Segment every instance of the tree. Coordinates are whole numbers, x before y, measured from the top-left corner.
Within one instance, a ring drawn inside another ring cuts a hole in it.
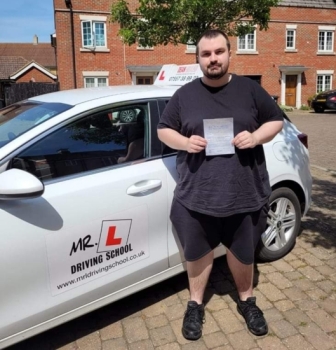
[[[268,22],[270,18],[270,8],[276,6],[280,0],[166,0],[139,0],[139,6],[135,11],[135,13],[131,13],[128,3],[124,0],[119,0],[111,6],[111,22],[120,24],[121,28],[119,32],[124,43],[131,45],[137,42],[143,46],[152,46],[172,44],[196,44],[198,38],[205,30],[216,28],[221,29],[231,36],[239,36],[247,34],[254,30],[254,26],[258,25],[260,30],[266,30],[268,27]]]

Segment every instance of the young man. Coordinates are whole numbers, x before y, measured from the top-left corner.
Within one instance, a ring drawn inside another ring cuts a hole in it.
[[[209,30],[202,35],[197,44],[196,55],[204,76],[189,83],[177,90],[167,106],[158,125],[158,134],[161,141],[178,151],[177,160],[177,170],[179,175],[171,210],[171,219],[181,242],[186,260],[190,291],[190,300],[183,320],[182,333],[186,339],[195,340],[201,337],[204,318],[203,296],[213,264],[213,249],[221,242],[227,249],[227,261],[235,282],[239,297],[237,304],[238,311],[245,319],[249,330],[256,335],[267,335],[268,327],[262,312],[256,305],[256,299],[253,295],[253,271],[255,249],[260,238],[266,227],[269,197],[271,192],[262,144],[269,142],[283,127],[283,118],[281,112],[272,99],[262,87],[248,78],[237,76],[228,72],[231,55],[229,39],[226,34],[219,30]],[[229,118],[233,121],[232,154],[206,155],[207,141],[204,137],[203,120]]]

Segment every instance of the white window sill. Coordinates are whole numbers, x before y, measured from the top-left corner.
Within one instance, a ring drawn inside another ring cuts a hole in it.
[[[93,47],[91,48],[80,48],[80,52],[110,52],[110,49],[106,48],[97,47]]]
[[[254,51],[250,50],[252,51],[246,50],[247,51],[240,50],[242,51],[236,51],[236,54],[239,55],[258,55],[259,53],[258,51]]]
[[[285,52],[290,53],[294,53],[298,52],[298,50],[293,48],[288,48],[284,50]]]
[[[335,56],[336,54],[335,52],[331,51],[319,51],[318,50],[317,55],[326,55]]]
[[[137,50],[142,51],[152,51],[155,49],[152,47],[137,47]]]
[[[184,53],[189,54],[195,54],[196,53],[196,49],[188,49],[184,51],[186,52]]]

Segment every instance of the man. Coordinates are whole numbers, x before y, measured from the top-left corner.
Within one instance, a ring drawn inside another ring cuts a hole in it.
[[[256,299],[253,295],[253,273],[255,249],[260,238],[266,227],[269,197],[271,192],[262,144],[271,140],[283,127],[283,118],[281,112],[267,92],[251,79],[228,73],[231,56],[229,39],[226,34],[219,30],[209,30],[202,35],[197,44],[196,51],[197,59],[204,76],[185,85],[176,92],[166,107],[158,126],[158,135],[160,140],[172,148],[178,150],[177,161],[178,180],[171,209],[171,219],[181,242],[186,260],[190,291],[190,300],[183,320],[182,333],[186,339],[195,340],[201,337],[204,318],[203,296],[213,264],[213,249],[221,242],[226,248],[228,265],[233,276],[238,292],[237,310],[244,317],[250,331],[257,336],[267,334],[268,328],[262,312],[256,305]],[[206,156],[207,141],[204,137],[203,119],[232,118],[234,136],[231,142],[235,153],[212,156]]]

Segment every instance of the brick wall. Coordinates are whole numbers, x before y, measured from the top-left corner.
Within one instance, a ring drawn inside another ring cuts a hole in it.
[[[54,83],[55,81],[51,78],[39,70],[34,67],[33,67],[27,71],[16,80],[17,83],[27,82],[34,81],[32,82],[49,83]]]
[[[281,90],[279,65],[302,65],[308,68],[303,75],[302,92],[302,104],[306,104],[308,97],[314,93],[316,88],[316,71],[321,69],[326,70],[334,70],[334,77],[336,73],[336,57],[332,55],[317,55],[318,25],[336,25],[336,10],[310,8],[278,7],[271,10],[271,19],[268,31],[256,31],[257,41],[257,54],[237,54],[237,38],[231,38],[232,50],[232,57],[230,71],[242,75],[262,75],[262,86],[271,94],[280,96]],[[120,26],[110,23],[108,19],[106,24],[107,34],[107,46],[110,52],[81,52],[81,35],[80,14],[109,16],[112,0],[72,0],[73,10],[75,45],[76,75],[77,87],[83,87],[84,82],[83,71],[109,71],[109,85],[132,84],[131,75],[126,66],[131,65],[160,65],[170,63],[182,64],[195,63],[195,54],[186,53],[186,45],[173,46],[173,45],[155,47],[153,50],[138,50],[136,44],[130,47],[123,44],[117,34]],[[73,76],[71,29],[70,22],[70,13],[63,0],[54,0],[57,41],[57,53],[58,75],[61,90],[74,87]],[[285,44],[286,24],[297,24],[296,43],[297,52],[285,52]],[[128,2],[135,8],[136,0],[132,0]],[[336,79],[334,78],[334,88],[336,84]],[[336,51],[336,46],[334,42],[334,51]]]

